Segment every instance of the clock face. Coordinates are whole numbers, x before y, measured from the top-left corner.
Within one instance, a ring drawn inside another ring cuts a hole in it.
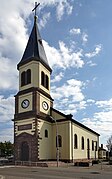
[[[47,102],[43,101],[42,104],[42,106],[44,110],[48,110],[49,106]]]
[[[28,107],[30,103],[28,99],[24,99],[26,100],[23,100],[21,104],[22,108],[27,108]]]

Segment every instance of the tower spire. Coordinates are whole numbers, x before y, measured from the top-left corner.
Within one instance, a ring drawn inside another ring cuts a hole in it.
[[[38,61],[42,63],[45,67],[49,69],[49,71],[52,71],[48,63],[48,62],[45,51],[44,52],[44,47],[42,41],[42,39],[39,32],[37,23],[36,18],[37,20],[36,13],[37,8],[40,4],[39,2],[38,5],[36,1],[35,3],[35,6],[33,10],[31,11],[35,11],[34,20],[34,25],[28,41],[27,45],[22,58],[17,67],[18,68],[22,65],[29,62],[30,61]]]

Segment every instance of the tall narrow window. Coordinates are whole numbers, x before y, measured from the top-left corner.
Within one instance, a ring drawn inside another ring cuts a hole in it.
[[[96,140],[96,144],[95,151],[99,150],[98,149],[98,145]]]
[[[25,72],[24,70],[21,74],[21,86],[24,86],[25,84],[25,80],[26,82],[25,77],[26,79],[25,75],[26,77]]]
[[[87,150],[90,150],[90,146],[89,139],[87,139]]]
[[[47,75],[46,76],[46,88],[49,89],[49,79]]]
[[[82,150],[84,150],[84,137],[82,137]]]
[[[31,70],[29,68],[26,73],[27,75],[27,84],[30,84],[31,82]]]
[[[88,138],[87,141],[87,158],[90,159],[90,142]]]
[[[58,141],[57,139],[57,135],[56,138],[56,147],[59,146],[57,147],[62,147],[62,138],[59,134],[58,137]]]
[[[76,133],[74,136],[74,149],[77,149],[78,147],[78,139]]]
[[[44,85],[45,83],[45,79],[44,75],[45,77],[43,70],[41,73],[41,85],[45,86]]]
[[[45,137],[48,138],[48,130],[46,128],[45,133]]]
[[[94,141],[92,139],[92,151],[94,151]]]

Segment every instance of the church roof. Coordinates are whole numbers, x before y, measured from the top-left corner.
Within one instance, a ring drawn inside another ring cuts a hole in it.
[[[31,61],[40,61],[50,72],[52,71],[48,63],[48,62],[45,52],[44,47],[42,41],[42,39],[40,35],[37,23],[37,18],[35,15],[33,28],[28,41],[27,45],[22,58],[20,62],[17,67],[19,68],[22,65],[27,63]]]
[[[62,120],[61,118],[56,120],[58,122],[68,121],[68,120],[72,122],[78,126],[82,128],[87,130],[87,131],[91,132],[96,135],[99,136],[101,135],[99,134],[93,130],[89,128],[81,123],[72,118],[74,116],[72,114],[66,115],[63,113],[51,107],[51,113],[52,115],[52,111],[53,111],[58,114],[62,116]]]

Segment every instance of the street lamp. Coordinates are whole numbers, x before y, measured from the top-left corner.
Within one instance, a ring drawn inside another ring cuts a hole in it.
[[[57,167],[59,167],[59,144],[58,135],[58,131],[57,120],[55,119],[51,116],[49,117],[55,122],[56,126],[56,152],[57,150],[56,154],[57,162]]]
[[[97,145],[97,141],[92,141],[96,144],[95,147],[95,159],[96,161],[96,157]]]

